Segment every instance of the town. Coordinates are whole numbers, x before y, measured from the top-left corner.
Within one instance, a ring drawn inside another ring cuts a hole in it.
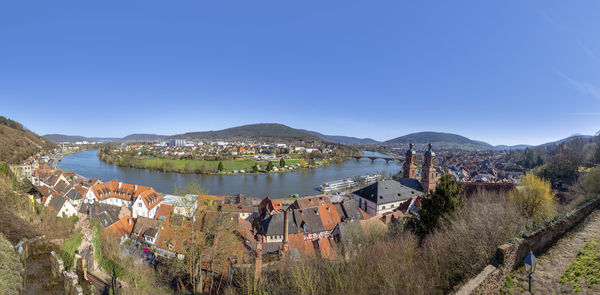
[[[361,181],[363,187],[349,186],[355,190],[347,193],[298,197],[280,200],[240,194],[227,196],[196,194],[191,191],[184,195],[165,194],[147,186],[126,183],[116,180],[105,182],[99,179],[89,179],[72,172],[63,171],[56,166],[62,155],[80,148],[63,144],[60,149],[48,154],[41,153],[27,159],[19,165],[11,165],[11,171],[21,180],[30,181],[33,186],[27,193],[35,201],[60,218],[76,219],[76,226],[84,235],[78,251],[79,256],[93,255],[94,239],[93,222],[112,237],[127,254],[147,264],[165,266],[172,257],[183,260],[192,246],[194,218],[198,212],[227,214],[233,222],[227,259],[234,268],[253,261],[257,273],[261,272],[263,255],[280,260],[287,255],[294,261],[315,257],[338,259],[351,236],[356,226],[365,232],[385,231],[397,224],[404,224],[408,218],[417,215],[422,198],[433,191],[440,174],[451,175],[462,183],[474,187],[487,183],[505,183],[508,191],[525,171],[521,166],[509,162],[505,152],[444,152],[436,155],[431,144],[426,152],[417,154],[412,144],[404,150],[404,168],[391,178],[373,177]],[[186,153],[177,149],[182,146],[128,144],[122,147],[118,151],[144,153]],[[112,275],[109,269],[89,258],[82,274],[85,278],[89,273],[95,277],[109,279]],[[221,269],[208,267],[206,271],[217,275],[226,281],[228,274]],[[218,144],[205,146],[230,151],[237,145]],[[277,149],[277,144],[269,147]]]
[[[302,169],[318,167],[342,161],[355,152],[354,149],[344,146],[317,142],[309,143],[260,143],[241,141],[212,141],[208,142],[198,141],[189,141],[181,139],[174,139],[155,143],[133,143],[107,147],[99,151],[100,158],[104,161],[122,166],[130,166],[139,168],[156,169],[163,171],[175,171],[181,173],[218,174],[262,173],[291,171]]]
[[[5,1],[1,11],[0,84],[0,295],[286,295],[455,294],[600,294],[600,40],[598,36],[600,1],[349,1],[107,1]]]

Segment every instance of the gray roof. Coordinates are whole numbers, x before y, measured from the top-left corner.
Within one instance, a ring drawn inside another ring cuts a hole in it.
[[[96,202],[93,204],[83,202],[78,211],[79,212],[85,214],[89,214],[91,208],[91,218],[99,220],[101,226],[106,227],[111,225],[119,220],[118,215],[121,208],[118,206],[101,203]]]
[[[350,199],[352,200],[346,200],[341,203],[341,206],[343,210],[343,216],[345,216],[345,219],[349,219],[353,220],[357,219],[363,219],[364,217],[357,203],[354,199]]]
[[[261,221],[260,226],[260,232],[264,235],[268,236],[279,235],[283,235],[284,213],[280,212],[275,214],[268,217]],[[289,233],[297,233],[297,227],[293,220],[293,214],[289,214],[288,219],[289,217],[288,229]]]
[[[83,196],[74,188],[73,188],[67,193],[66,197],[67,197],[72,200],[79,200],[83,198]]]
[[[379,181],[356,191],[353,193],[361,197],[377,204],[384,204],[406,200],[418,195],[423,195],[422,189],[419,181],[411,178],[404,178],[397,180],[387,180]]]
[[[54,209],[58,212],[60,212],[61,209],[66,201],[67,200],[60,196],[52,196],[48,205],[49,206]]]
[[[322,220],[318,212],[318,208],[314,207],[315,208],[310,208],[303,210],[293,210],[294,221],[298,228],[298,230],[302,231],[306,233],[317,233],[325,231],[324,224],[323,226]]]

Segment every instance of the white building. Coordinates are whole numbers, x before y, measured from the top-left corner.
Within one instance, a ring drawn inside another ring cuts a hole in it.
[[[98,184],[91,187],[86,194],[86,199],[92,199],[98,202],[113,205],[120,206],[124,205],[129,208],[134,218],[141,216],[150,218],[154,218],[159,206],[163,200],[163,196],[150,187],[130,184],[114,181]]]

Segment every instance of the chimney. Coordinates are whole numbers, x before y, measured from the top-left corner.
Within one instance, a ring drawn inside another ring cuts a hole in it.
[[[131,218],[127,218],[128,222],[128,225],[131,225],[132,221]]]
[[[119,182],[118,188],[120,189],[122,184],[122,182]]]
[[[288,251],[289,245],[289,237],[288,233],[289,229],[289,225],[288,210],[285,210],[284,213],[284,217],[283,240],[282,255],[286,255],[284,254]]]

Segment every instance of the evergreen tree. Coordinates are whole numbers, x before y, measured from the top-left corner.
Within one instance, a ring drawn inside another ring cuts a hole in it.
[[[267,171],[271,171],[273,169],[273,165],[272,162],[269,161],[266,168]]]
[[[279,165],[282,169],[285,165],[286,164],[284,159],[282,158],[284,157],[282,157],[279,162]]]
[[[217,170],[222,171],[223,171],[224,168],[223,165],[222,161],[219,161]]]
[[[411,226],[417,235],[418,235],[422,238],[439,227],[443,220],[447,220],[452,214],[463,206],[464,200],[460,198],[461,187],[459,183],[448,174],[444,174],[441,178],[434,191],[428,196],[422,199],[419,211],[419,219],[411,222]]]
[[[255,162],[253,167],[252,168],[254,172],[257,172],[259,169],[257,162]]]

